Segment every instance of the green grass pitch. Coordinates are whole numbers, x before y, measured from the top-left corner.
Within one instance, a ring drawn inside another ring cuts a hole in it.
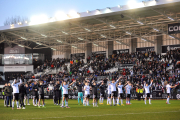
[[[61,119],[76,120],[115,120],[119,119],[128,120],[180,120],[180,101],[176,100],[170,100],[171,104],[167,104],[166,105],[165,100],[151,100],[152,104],[150,106],[148,103],[148,100],[146,106],[143,101],[139,101],[133,100],[131,101],[132,105],[118,106],[108,106],[106,105],[106,101],[104,101],[104,105],[100,105],[97,108],[92,106],[92,100],[90,100],[90,106],[87,107],[80,105],[77,104],[77,100],[69,100],[69,106],[72,107],[68,109],[66,108],[62,108],[58,106],[54,105],[52,100],[45,100],[46,108],[40,108],[33,106],[32,105],[32,100],[30,100],[31,105],[26,107],[25,111],[24,109],[17,110],[16,107],[13,111],[10,107],[4,107],[3,100],[0,100],[0,120],[34,120],[38,119],[47,120],[57,120]],[[123,102],[125,103],[125,99]]]

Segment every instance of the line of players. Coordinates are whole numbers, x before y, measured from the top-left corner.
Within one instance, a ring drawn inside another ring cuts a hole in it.
[[[80,101],[81,99],[81,103],[85,106],[89,106],[90,90],[92,90],[93,98],[93,107],[98,107],[97,102],[98,104],[98,88],[100,88],[100,95],[99,104],[103,104],[104,97],[105,93],[106,86],[102,80],[100,83],[97,83],[93,80],[86,80],[85,84],[78,82],[76,84],[78,92],[78,103],[80,106]],[[123,106],[124,106],[123,101],[123,88],[125,89],[126,97],[126,104],[128,105],[132,104],[130,102],[131,94],[131,90],[133,87],[133,86],[129,81],[123,85],[122,84],[120,80],[123,77],[119,77],[116,81],[114,80],[111,81],[109,80],[108,79],[109,83],[107,88],[108,92],[107,105],[111,105],[112,107],[112,102],[114,106],[117,105],[121,105]],[[62,89],[63,98],[62,105],[61,107],[64,108],[64,101],[65,103],[65,107],[68,108],[69,108],[68,103],[68,87],[77,81],[75,81],[70,84],[67,84],[67,82],[63,82],[61,87],[59,88]],[[146,100],[149,99],[149,104],[151,104],[150,94],[150,90],[149,90],[153,82],[153,80],[152,79],[150,85],[144,82],[145,98],[145,103],[146,105]],[[169,85],[169,81],[166,86],[168,97],[166,103],[169,104],[170,89],[173,88],[177,87]],[[84,98],[83,95],[83,90],[84,92]],[[120,99],[121,103],[121,104],[119,102]],[[118,97],[117,95],[118,93]]]
[[[28,104],[26,105],[30,105],[29,102],[29,92],[30,90],[27,84],[25,86],[21,79],[20,78],[20,82],[19,82],[15,79],[12,84],[12,91],[11,89],[10,83],[9,85],[4,87],[4,91],[6,95],[8,94],[9,96],[6,96],[11,98],[11,95],[13,91],[12,109],[14,109],[15,102],[16,100],[17,109],[25,109],[25,105],[26,99],[28,100]],[[40,103],[42,100],[42,107],[46,107],[44,105],[44,88],[48,87],[47,86],[47,84],[43,84],[43,82],[41,81],[37,81],[39,82],[38,84],[36,80],[34,83],[33,89],[32,87],[33,91],[33,105],[36,106],[37,106],[37,103],[39,108],[41,107]],[[6,105],[8,108],[9,100],[6,100]],[[10,100],[10,106],[11,108],[11,99]],[[20,104],[19,106],[19,102],[20,100]],[[25,97],[25,101],[24,99]],[[36,105],[35,103],[36,101]]]
[[[80,101],[81,99],[81,103],[85,106],[89,106],[90,90],[92,90],[93,98],[93,107],[98,107],[97,102],[98,104],[98,88],[100,88],[100,95],[99,104],[103,104],[106,86],[102,80],[100,83],[97,83],[93,80],[86,80],[85,84],[75,81],[68,85],[66,81],[65,81],[60,84],[58,80],[55,85],[54,88],[54,103],[56,104],[60,103],[61,97],[62,94],[62,102],[61,106],[62,108],[67,107],[65,108],[70,108],[68,105],[68,92],[69,86],[73,85],[76,82],[76,84],[78,92],[78,103],[80,106]],[[123,88],[125,89],[126,97],[126,104],[128,105],[132,103],[130,103],[131,93],[130,93],[133,86],[130,82],[128,82],[123,85],[120,81],[121,77],[120,77],[115,81],[116,80],[109,81],[107,88],[108,92],[107,105],[116,105],[120,105],[124,106],[123,101]],[[12,82],[13,94],[12,109],[14,109],[14,105],[16,100],[17,109],[25,109],[24,98],[25,94],[27,97],[27,90],[24,84],[20,78],[20,82],[18,82],[15,79],[13,83]],[[33,105],[36,107],[38,103],[38,107],[40,108],[40,103],[42,100],[42,107],[46,108],[45,107],[44,100],[44,90],[47,86],[47,84],[43,84],[43,82],[41,81],[35,81],[33,87],[32,86],[33,92]],[[151,104],[150,93],[149,88],[152,84],[153,80],[152,79],[150,85],[144,83],[144,87],[146,96],[145,99],[145,103],[146,105],[146,100],[149,99],[149,104]],[[173,88],[177,86],[172,86],[168,83],[166,86],[168,97],[166,103],[170,105],[169,100],[170,88]],[[20,98],[20,106],[19,103],[19,96]],[[83,90],[84,92],[84,98],[83,95]],[[5,88],[5,93],[7,92]],[[121,101],[121,103],[118,102]]]

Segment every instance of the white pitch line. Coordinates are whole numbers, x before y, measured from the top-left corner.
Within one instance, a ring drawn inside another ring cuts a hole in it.
[[[136,113],[132,113],[118,114],[109,114],[97,115],[93,115],[79,116],[71,116],[57,117],[53,117],[39,118],[25,118],[28,119],[48,119],[46,118],[53,119],[66,118],[71,118],[80,117],[78,118],[83,117],[93,117],[97,116],[95,117],[102,116],[106,116],[119,115],[126,115],[133,114],[131,115],[136,114],[144,114],[151,113],[149,114],[154,113],[159,113],[172,112],[180,112],[178,111],[164,111],[162,112],[146,112]],[[14,120],[19,120],[17,119],[11,119]]]

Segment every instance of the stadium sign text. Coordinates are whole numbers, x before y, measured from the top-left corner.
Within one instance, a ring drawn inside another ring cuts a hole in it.
[[[180,33],[180,23],[177,23],[173,24],[168,24],[168,34],[171,34]]]

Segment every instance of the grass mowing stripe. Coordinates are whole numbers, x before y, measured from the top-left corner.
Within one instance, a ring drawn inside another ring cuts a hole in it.
[[[126,120],[142,120],[140,119],[147,120],[160,120],[158,119],[168,120],[172,119],[176,120],[180,118],[180,101],[176,100],[171,100],[171,105],[165,104],[165,100],[152,100],[152,104],[150,105],[146,104],[145,106],[144,101],[140,101],[132,100],[132,105],[118,106],[110,106],[106,105],[106,100],[104,101],[104,105],[99,105],[99,107],[94,107],[90,104],[91,106],[86,107],[81,105],[77,105],[77,100],[68,100],[69,106],[72,108],[68,109],[64,108],[60,108],[60,106],[54,105],[52,100],[45,100],[46,102],[46,108],[40,108],[33,106],[32,105],[32,100],[29,101],[31,105],[27,106],[25,110],[17,110],[16,107],[13,111],[10,107],[7,108],[3,106],[3,100],[0,100],[0,120],[30,120],[41,119],[45,120],[54,119],[59,119],[84,120],[97,119],[99,120],[104,119],[108,120],[117,119],[121,118],[121,120],[125,119]],[[92,100],[89,102],[92,103]]]

